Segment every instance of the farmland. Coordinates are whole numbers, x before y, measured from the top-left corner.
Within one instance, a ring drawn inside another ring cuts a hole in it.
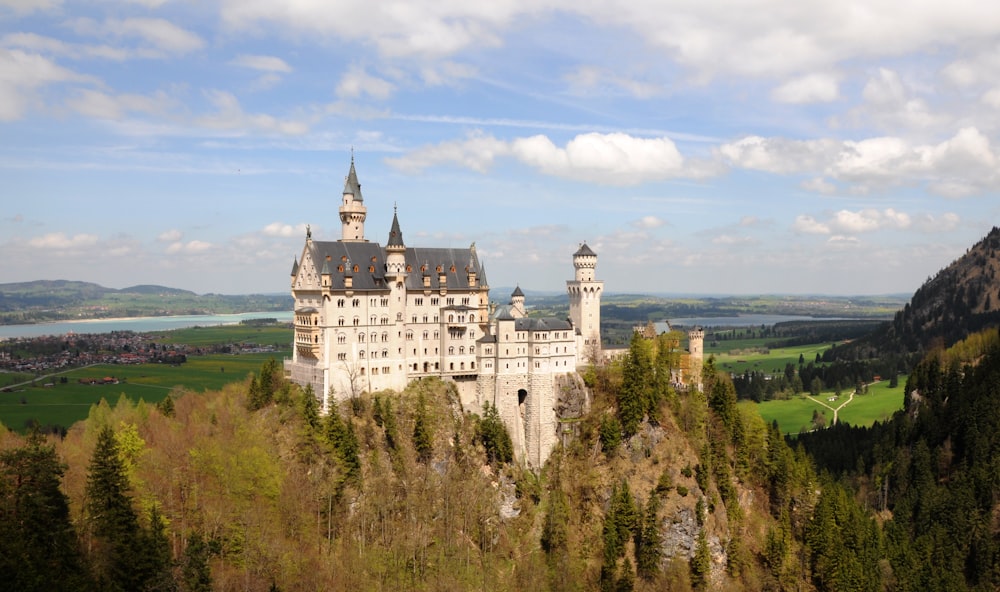
[[[768,401],[756,404],[758,412],[768,422],[776,421],[784,434],[796,434],[804,430],[813,430],[813,413],[817,411],[826,415],[827,422],[832,421],[833,411],[825,405],[836,408],[843,404],[849,398],[849,391],[844,391],[838,398],[832,390],[814,397],[804,394],[798,395],[789,399]],[[869,426],[876,421],[886,420],[896,411],[902,408],[905,376],[901,376],[897,387],[889,388],[889,381],[882,381],[868,385],[868,393],[854,396],[849,403],[840,408],[838,414],[838,421],[860,426]],[[751,402],[745,402],[744,405],[755,405]]]

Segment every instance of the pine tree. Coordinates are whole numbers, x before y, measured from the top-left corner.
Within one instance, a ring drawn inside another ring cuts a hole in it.
[[[182,580],[186,592],[212,592],[212,581],[210,568],[208,563],[209,549],[201,535],[196,532],[188,536],[182,567]]]
[[[318,404],[314,391],[311,384],[307,384],[303,390],[300,401],[300,411],[304,421],[314,431],[319,428],[320,422]]]
[[[86,571],[69,514],[68,500],[59,487],[64,468],[57,458],[54,447],[46,445],[38,430],[31,433],[23,446],[0,452],[0,587],[27,592],[55,590],[87,590],[92,584]]]
[[[642,579],[651,580],[658,574],[662,551],[661,547],[662,543],[658,513],[659,509],[659,499],[654,489],[651,493],[642,516],[641,525],[636,542],[636,567],[637,573]]]
[[[690,562],[690,570],[692,587],[697,590],[702,590],[707,589],[710,581],[711,557],[706,535],[704,529],[700,529],[696,544],[695,553]]]
[[[139,568],[142,562],[138,519],[131,502],[127,478],[118,453],[118,448],[113,431],[108,425],[99,432],[97,443],[90,462],[86,489],[86,507],[88,522],[93,533],[100,542],[92,561],[97,567],[97,575],[109,590],[139,590],[144,586],[143,571]]]
[[[431,459],[433,451],[433,439],[428,420],[423,394],[421,393],[418,400],[418,404],[415,416],[413,433],[412,438],[418,461],[425,463]]]
[[[496,407],[486,402],[484,406],[484,415],[477,427],[476,438],[484,445],[489,463],[510,463],[513,459],[513,445],[510,437]]]
[[[343,477],[345,481],[359,481],[361,474],[361,466],[359,454],[359,443],[353,428],[353,424],[350,418],[345,419],[341,417],[336,406],[332,406],[326,420],[326,438],[338,459],[344,472]]]

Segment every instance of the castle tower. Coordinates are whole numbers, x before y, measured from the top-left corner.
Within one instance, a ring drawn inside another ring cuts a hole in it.
[[[403,281],[406,275],[405,266],[405,254],[406,248],[403,239],[395,207],[394,210],[394,215],[386,247],[386,268],[387,276],[395,281]]]
[[[343,202],[339,209],[340,218],[342,223],[342,242],[364,242],[364,224],[366,217],[367,209],[363,202],[360,185],[357,178],[352,154],[349,173],[345,180],[345,184],[343,192]]]
[[[569,297],[570,319],[576,329],[578,337],[577,352],[577,366],[592,362],[594,357],[598,357],[601,351],[600,318],[600,302],[603,289],[603,281],[594,279],[598,255],[584,242],[573,256],[573,263],[575,270],[575,279],[567,282],[567,289]]]
[[[704,360],[704,330],[700,327],[696,327],[688,332],[689,344],[688,342],[689,362],[689,384],[697,385],[700,390],[701,386],[701,372]]]
[[[525,295],[518,285],[511,295],[510,305],[511,303],[511,314],[516,318],[522,318],[526,316],[525,303]]]

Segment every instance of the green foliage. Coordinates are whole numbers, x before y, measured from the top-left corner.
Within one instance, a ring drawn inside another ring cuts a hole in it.
[[[87,590],[91,585],[76,543],[76,536],[70,519],[68,500],[59,487],[65,469],[58,460],[54,448],[45,444],[44,440],[38,432],[33,432],[22,446],[0,451],[0,581],[5,589],[29,592],[55,590]]]
[[[212,580],[210,567],[208,561],[210,554],[210,550],[200,533],[195,532],[188,536],[181,569],[183,586],[186,592],[212,592]]]
[[[566,550],[568,542],[569,509],[566,497],[557,483],[553,488],[548,498],[548,505],[543,524],[541,539],[541,546],[546,553],[553,554]]]
[[[624,435],[627,439],[635,434],[643,417],[654,410],[656,400],[651,385],[651,379],[653,375],[653,365],[649,342],[642,337],[639,333],[635,333],[632,338],[628,355],[624,359],[622,367],[622,385],[618,392],[617,402],[618,406],[618,415]]]
[[[690,561],[690,574],[692,586],[695,590],[703,590],[708,588],[710,582],[711,560],[711,555],[708,547],[707,536],[703,527],[699,532],[696,543],[695,552]]]
[[[320,425],[320,420],[318,402],[311,384],[307,384],[301,392],[299,407],[300,413],[306,425],[313,431],[317,431]]]
[[[659,572],[659,565],[662,555],[662,537],[660,529],[659,510],[659,499],[654,490],[650,496],[641,518],[641,524],[636,537],[636,570],[639,577],[647,581],[655,579]]]
[[[425,463],[429,462],[433,453],[433,435],[430,425],[423,393],[421,392],[419,397],[414,419],[414,426],[412,438],[418,461]]]
[[[483,417],[477,426],[476,435],[477,440],[483,445],[490,463],[508,463],[513,461],[513,444],[505,425],[499,415],[498,409],[487,402],[484,405],[484,412]]]
[[[165,398],[158,403],[156,405],[157,410],[162,414],[167,417],[173,417],[175,412],[175,407],[174,400],[172,396],[168,394]]]
[[[602,446],[602,450],[609,456],[615,452],[621,444],[622,438],[622,426],[617,417],[610,415],[603,415],[600,423],[598,435]]]
[[[345,482],[359,482],[361,477],[361,462],[359,456],[359,444],[354,430],[353,423],[350,418],[342,418],[335,405],[330,408],[326,420],[325,435],[328,443],[336,455],[343,472],[343,478]]]

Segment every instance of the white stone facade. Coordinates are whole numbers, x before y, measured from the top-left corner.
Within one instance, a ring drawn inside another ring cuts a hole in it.
[[[480,414],[485,403],[496,406],[512,437],[518,457],[532,466],[542,466],[558,439],[559,427],[555,409],[557,376],[576,373],[578,367],[600,356],[600,298],[604,283],[594,279],[596,255],[585,243],[574,255],[575,279],[566,283],[570,298],[570,320],[526,317],[524,296],[518,287],[507,306],[490,305],[488,284],[474,244],[466,249],[408,247],[404,242],[395,213],[385,248],[367,240],[364,233],[366,211],[352,159],[340,209],[343,236],[337,241],[315,241],[308,231],[305,244],[291,271],[291,291],[295,301],[295,334],[292,358],[285,361],[286,377],[300,384],[311,385],[325,413],[332,402],[367,392],[403,389],[412,380],[433,376],[454,382],[465,409]]]

